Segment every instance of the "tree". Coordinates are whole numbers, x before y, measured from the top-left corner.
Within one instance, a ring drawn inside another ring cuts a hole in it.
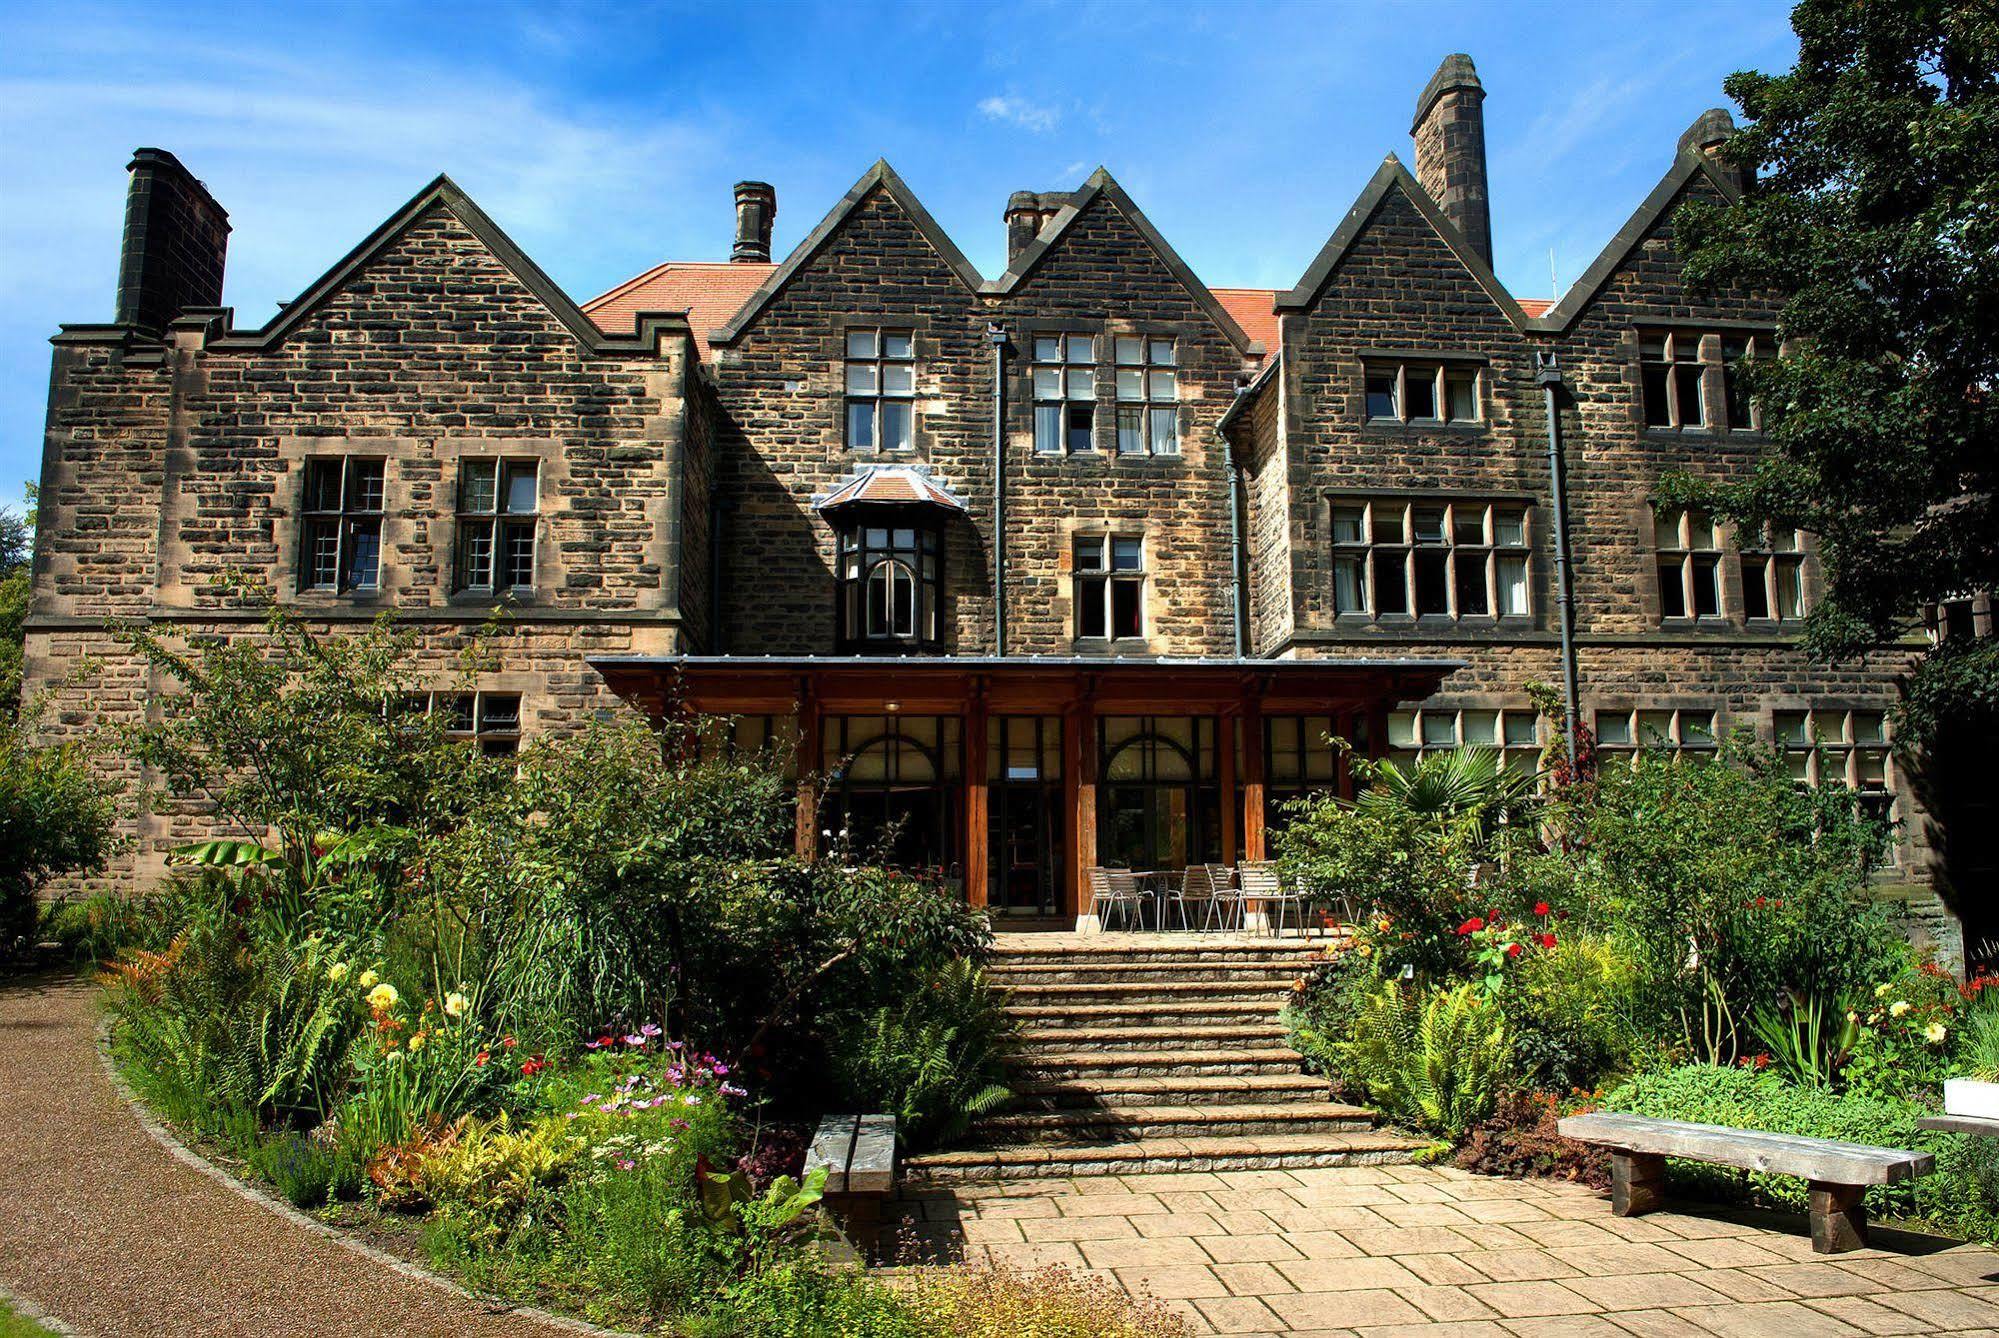
[[[26,515],[0,510],[0,719],[11,719],[19,708],[22,682],[24,628],[31,587],[31,562],[36,500],[35,485],[28,485]]]
[[[1818,536],[1828,589],[1806,624],[1807,647],[1819,658],[1844,658],[1914,630],[1923,605],[1999,586],[1999,230],[1999,9],[1986,0],[1804,0],[1793,12],[1800,58],[1787,74],[1736,73],[1724,85],[1750,120],[1721,151],[1753,184],[1731,205],[1689,201],[1676,216],[1689,278],[1696,286],[1749,285],[1785,293],[1779,331],[1787,356],[1755,364],[1746,377],[1775,450],[1748,478],[1717,485],[1670,479],[1667,502],[1703,506],[1746,524],[1804,528]],[[1921,742],[1955,711],[1999,709],[1999,641],[1958,638],[1927,655],[1912,681],[1904,734]]]

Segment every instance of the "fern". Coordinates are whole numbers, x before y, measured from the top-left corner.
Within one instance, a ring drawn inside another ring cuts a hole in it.
[[[1498,1094],[1510,1078],[1511,1046],[1500,1011],[1468,985],[1434,990],[1420,1000],[1391,981],[1367,1001],[1355,1023],[1351,1040],[1330,1047],[1342,1073],[1366,1088],[1371,1098],[1391,1117],[1455,1140],[1490,1113]]]
[[[833,1057],[844,1099],[855,1106],[896,1116],[899,1140],[915,1148],[961,1137],[975,1119],[1002,1107],[1014,1094],[1004,1082],[1004,1056],[1012,1041],[1012,1030],[984,974],[972,961],[956,960],[934,971],[905,1001],[864,1014],[850,1034],[850,1043]]]

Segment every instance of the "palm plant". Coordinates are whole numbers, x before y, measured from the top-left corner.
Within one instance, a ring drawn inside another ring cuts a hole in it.
[[[1393,760],[1359,764],[1370,784],[1355,801],[1359,809],[1384,816],[1405,816],[1438,828],[1441,834],[1464,834],[1482,843],[1491,839],[1502,824],[1519,822],[1525,816],[1534,796],[1537,776],[1502,766],[1499,753],[1490,747],[1474,747],[1429,754],[1407,770]]]

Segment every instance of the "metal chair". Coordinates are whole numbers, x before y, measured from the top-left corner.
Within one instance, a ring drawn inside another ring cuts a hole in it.
[[[1189,903],[1205,907],[1211,916],[1214,897],[1212,872],[1205,865],[1191,864],[1184,869],[1178,888],[1168,888],[1167,896],[1171,907],[1178,910],[1182,931],[1191,929],[1188,911]]]
[[[1212,890],[1207,927],[1217,929],[1227,929],[1227,911],[1234,908],[1236,927],[1239,931],[1246,923],[1246,905],[1233,868],[1225,864],[1211,864],[1206,866],[1210,878]]]
[[[1261,903],[1265,919],[1265,929],[1274,936],[1281,936],[1284,928],[1295,915],[1299,932],[1303,935],[1307,927],[1304,923],[1307,895],[1300,887],[1283,887],[1276,865],[1268,861],[1244,862],[1238,869],[1243,901],[1255,900]]]
[[[1129,927],[1135,929],[1143,927],[1142,896],[1132,875],[1127,871],[1092,867],[1086,872],[1091,895],[1091,913],[1097,917],[1099,930],[1108,933],[1110,916],[1120,907],[1126,908]]]

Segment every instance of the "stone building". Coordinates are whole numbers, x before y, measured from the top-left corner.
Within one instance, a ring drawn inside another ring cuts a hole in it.
[[[1692,292],[1682,280],[1671,220],[1679,202],[1742,189],[1713,151],[1732,128],[1725,111],[1704,112],[1673,148],[1658,186],[1559,303],[1516,300],[1492,274],[1481,86],[1470,59],[1450,56],[1417,99],[1413,172],[1391,155],[1290,291],[1208,288],[1106,171],[1070,191],[1011,196],[1006,273],[983,278],[885,162],[872,166],[781,264],[771,259],[775,190],[742,182],[728,261],[664,263],[580,307],[442,176],[261,329],[238,329],[221,301],[227,214],[171,154],[143,148],[133,160],[116,320],[56,335],[27,666],[57,732],[160,709],[159,684],[108,635],[114,620],[138,618],[190,635],[248,630],[258,615],[214,580],[243,572],[328,624],[398,610],[443,675],[473,628],[507,609],[495,665],[453,709],[463,730],[498,751],[619,702],[730,717],[737,740],[787,739],[801,774],[800,846],[894,829],[893,859],[930,868],[1025,922],[1074,917],[1083,867],[1259,858],[1284,797],[1352,783],[1334,736],[1397,757],[1483,743],[1527,767],[1550,737],[1526,690],[1574,674],[1581,717],[1610,749],[1653,743],[1694,751],[1737,729],[1792,749],[1801,780],[1852,783],[1900,821],[1895,863],[1881,887],[1952,955],[1969,906],[1941,852],[1949,817],[1891,752],[1884,724],[1915,646],[1893,646],[1838,669],[1808,663],[1796,635],[1821,581],[1809,534],[1752,535],[1651,502],[1663,473],[1734,474],[1765,448],[1736,369],[1776,350],[1769,294]],[[200,814],[139,817],[129,878],[145,878]],[[1574,615],[1566,654],[1561,615],[1564,536]]]

